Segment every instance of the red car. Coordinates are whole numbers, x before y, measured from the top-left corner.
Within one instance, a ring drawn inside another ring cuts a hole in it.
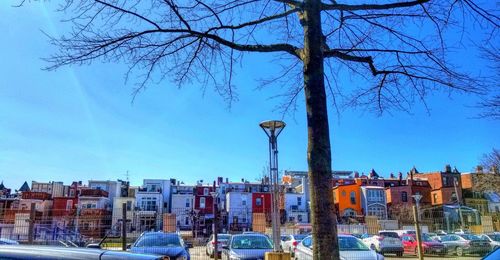
[[[440,255],[442,256],[447,254],[447,250],[445,246],[440,242],[431,239],[427,234],[422,234],[422,250],[424,251],[424,255]],[[402,241],[404,248],[404,254],[412,254],[417,255],[418,253],[417,243],[416,239],[414,235],[404,234],[402,237]]]

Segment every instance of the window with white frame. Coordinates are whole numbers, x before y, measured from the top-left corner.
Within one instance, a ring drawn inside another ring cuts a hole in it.
[[[157,209],[157,198],[155,197],[144,197],[143,199],[142,197],[141,206],[142,210],[147,211],[156,211]]]
[[[67,210],[71,210],[73,206],[73,200],[67,200],[66,209]]]
[[[188,208],[190,207],[190,198],[186,198],[185,201],[185,207]]]
[[[206,198],[205,197],[201,197],[200,200],[200,208],[205,208],[206,206]]]
[[[302,198],[301,197],[297,197],[297,206],[301,206],[302,202]]]
[[[244,196],[242,199],[242,206],[246,206],[247,204],[247,200]]]
[[[208,196],[209,194],[209,189],[208,188],[204,188],[203,193],[204,196]]]

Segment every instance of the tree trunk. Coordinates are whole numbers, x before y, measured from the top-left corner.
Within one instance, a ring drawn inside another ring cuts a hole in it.
[[[321,26],[321,14],[320,8],[321,0],[310,0],[305,3],[302,21],[304,32],[303,68],[308,130],[308,169],[311,199],[311,219],[313,230],[313,260],[339,259],[337,236],[337,224],[331,190],[331,154],[328,119],[327,104],[324,77],[323,36]]]

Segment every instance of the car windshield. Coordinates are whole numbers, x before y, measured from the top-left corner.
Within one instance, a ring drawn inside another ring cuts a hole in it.
[[[370,249],[355,237],[339,237],[338,240],[339,246],[339,250],[342,251],[369,251]]]
[[[500,235],[496,234],[492,234],[494,235],[489,235],[490,238],[494,241],[500,242]]]
[[[435,240],[433,240],[431,236],[427,234],[423,234],[422,237],[422,241],[427,242],[435,242]]]
[[[177,235],[155,234],[151,234],[149,235],[145,235],[141,236],[135,244],[134,247],[180,247],[181,245],[180,239]]]
[[[470,234],[462,234],[464,235],[459,235],[462,237],[467,240],[483,240],[478,236]]]
[[[395,238],[399,238],[398,234],[395,232],[380,232],[379,235],[381,236]]]
[[[298,241],[299,241],[303,240],[306,236],[307,235],[293,235],[294,239]]]
[[[230,237],[230,235],[224,234],[221,234],[217,235],[218,242],[219,241],[227,241]]]
[[[231,247],[234,249],[271,249],[273,248],[272,244],[268,238],[264,236],[235,236],[232,241]]]

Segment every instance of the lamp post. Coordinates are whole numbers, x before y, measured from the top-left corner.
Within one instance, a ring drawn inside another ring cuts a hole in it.
[[[413,211],[415,224],[416,232],[417,247],[418,249],[418,256],[419,260],[423,260],[424,259],[423,254],[421,239],[420,227],[419,220],[419,203],[422,197],[422,195],[418,194],[416,194],[412,196],[414,199],[416,203],[417,204],[413,206]]]
[[[271,198],[272,206],[271,210],[272,214],[272,227],[274,251],[277,252],[281,251],[280,244],[280,230],[279,226],[280,224],[278,210],[279,212],[278,201],[278,191],[279,193],[278,184],[278,151],[277,138],[282,131],[286,125],[283,121],[273,120],[261,122],[260,126],[264,131],[269,139],[269,155],[270,171],[271,193]]]
[[[218,193],[214,191],[215,192],[210,192],[211,195],[213,199],[213,201],[212,205],[214,217],[213,216],[212,230],[214,237],[214,249],[213,253],[214,257],[214,260],[217,260],[218,258],[218,249],[217,222],[217,212],[216,201],[218,194]]]

